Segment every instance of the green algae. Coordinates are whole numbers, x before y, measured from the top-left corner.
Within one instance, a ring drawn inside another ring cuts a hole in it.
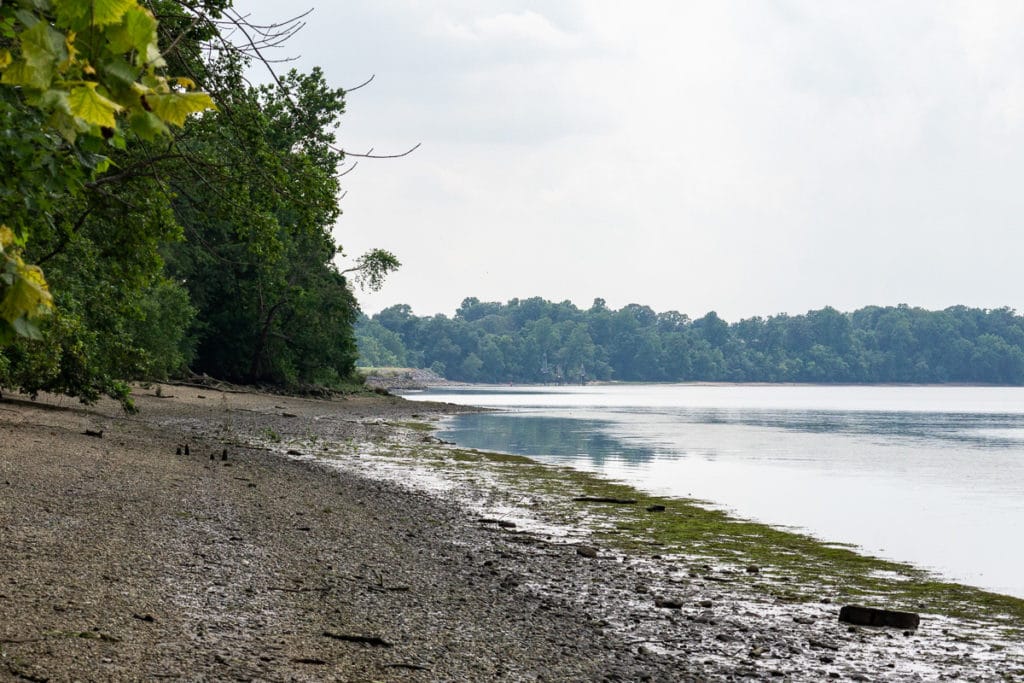
[[[534,496],[542,499],[543,514],[555,522],[585,528],[604,546],[643,556],[657,556],[680,563],[693,575],[727,583],[745,583],[783,601],[857,603],[970,619],[988,619],[1000,625],[1011,637],[1024,637],[1024,600],[942,580],[921,568],[864,554],[849,545],[825,542],[805,534],[736,517],[697,499],[651,496],[632,487],[566,467],[546,465],[526,457],[458,448],[413,448],[406,454],[420,460],[429,460],[439,465],[483,468],[508,497]],[[634,505],[573,502],[576,497],[635,499]],[[664,506],[664,511],[647,511],[649,506]]]

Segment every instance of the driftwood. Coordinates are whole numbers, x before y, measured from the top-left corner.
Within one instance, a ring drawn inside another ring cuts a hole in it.
[[[368,645],[378,647],[393,647],[391,643],[379,637],[337,633],[329,631],[324,631],[322,635],[329,638],[342,641]]]

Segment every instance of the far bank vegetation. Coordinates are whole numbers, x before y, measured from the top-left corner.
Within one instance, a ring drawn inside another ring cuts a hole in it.
[[[502,303],[466,298],[453,316],[415,316],[408,305],[395,305],[370,317],[362,316],[356,326],[361,365],[429,368],[450,380],[472,382],[578,383],[590,381],[700,381],[854,383],[967,383],[1024,385],[1024,318],[1008,308],[989,310],[956,306],[939,312],[903,305],[892,307],[871,306],[847,313],[828,307],[803,314],[749,318],[730,324],[713,312],[696,319],[675,311],[659,312],[633,303],[615,311],[598,298],[588,310],[567,302],[555,303],[539,298],[515,299]]]

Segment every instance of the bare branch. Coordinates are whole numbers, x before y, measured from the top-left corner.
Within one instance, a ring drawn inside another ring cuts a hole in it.
[[[341,149],[336,150],[347,156],[376,159],[389,159],[405,157],[409,155],[421,146],[422,143],[417,143],[414,146],[402,153],[389,155],[376,155],[372,154],[372,148],[367,154],[362,154],[347,152]]]
[[[360,84],[354,87],[345,89],[346,94],[358,90],[371,83],[375,79],[375,74],[372,74],[367,80]]]

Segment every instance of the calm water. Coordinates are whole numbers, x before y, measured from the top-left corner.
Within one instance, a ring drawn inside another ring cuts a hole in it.
[[[436,400],[506,409],[501,413],[463,415],[452,419],[441,436],[465,446],[520,454],[600,473],[657,494],[689,496],[710,501],[746,517],[808,531],[819,538],[856,544],[870,553],[931,568],[953,579],[1024,598],[1024,419],[1024,389],[969,387],[865,387],[730,385],[611,385],[607,386],[525,388],[503,387],[443,389],[408,396],[413,399]]]

